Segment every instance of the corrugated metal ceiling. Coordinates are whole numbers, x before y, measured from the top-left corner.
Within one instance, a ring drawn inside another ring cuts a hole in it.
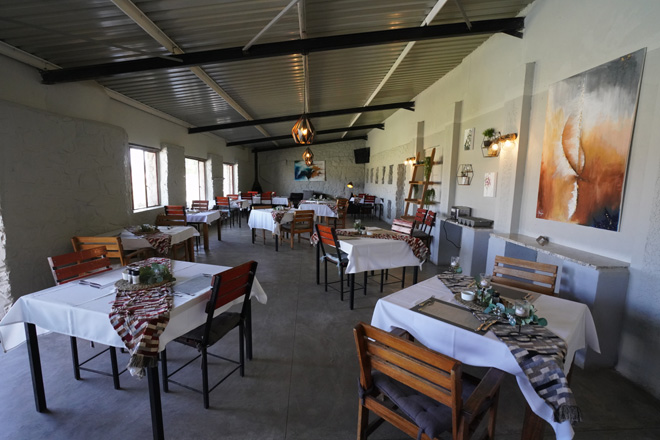
[[[197,127],[245,120],[243,110],[252,120],[303,113],[305,76],[302,54],[292,54],[276,57],[207,64],[200,66],[236,104],[230,104],[189,69],[182,67],[98,77],[97,81],[108,88]],[[3,0],[0,4],[0,41],[64,68],[68,68],[172,55],[119,7],[127,0]],[[134,0],[133,4],[185,53],[244,46],[289,4],[291,0]],[[309,53],[308,58],[309,112],[316,112],[364,106],[406,46],[405,41],[378,45]],[[324,37],[420,26],[437,2],[432,0],[304,0],[306,38]],[[467,35],[459,37],[419,41],[368,105],[409,101],[452,69],[491,35]],[[470,21],[517,17],[532,0],[447,0],[430,25],[465,23],[461,7]],[[291,41],[300,38],[298,8],[293,5],[255,44]],[[245,127],[214,131],[229,142],[287,134],[293,122],[282,122],[255,127]],[[317,130],[349,127],[356,114],[313,119]],[[380,123],[396,110],[361,113],[353,125]],[[254,143],[258,147],[272,147],[289,141]],[[349,132],[348,137],[366,135],[367,130]],[[319,136],[319,140],[337,139],[339,134]]]

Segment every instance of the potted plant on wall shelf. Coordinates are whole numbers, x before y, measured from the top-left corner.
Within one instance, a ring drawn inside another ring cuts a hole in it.
[[[431,173],[432,172],[432,168],[433,164],[431,162],[431,158],[427,156],[424,160],[424,171],[425,179],[429,181]]]
[[[435,189],[431,188],[429,188],[425,193],[423,202],[424,206],[428,209],[430,206],[430,204],[434,203],[435,193]]]
[[[484,137],[482,144],[482,153],[484,157],[494,157],[499,156],[499,148],[496,149],[497,145],[493,146],[493,141],[497,137],[496,132],[494,128],[487,128],[482,133]]]

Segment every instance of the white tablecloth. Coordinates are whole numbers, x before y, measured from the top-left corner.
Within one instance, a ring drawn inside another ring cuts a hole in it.
[[[193,212],[187,211],[186,214],[187,221],[190,223],[203,223],[210,224],[214,221],[220,218],[220,210],[211,210],[209,211],[197,212]]]
[[[364,199],[359,197],[354,197],[350,199],[350,202],[357,204],[362,204],[364,201]],[[382,198],[376,197],[375,200],[375,204],[377,204],[381,205],[384,203]]]
[[[248,220],[248,226],[252,229],[263,229],[271,231],[275,235],[280,235],[280,228],[281,224],[291,222],[293,219],[293,214],[296,210],[288,210],[285,214],[280,222],[275,222],[272,216],[273,209],[254,209],[250,212],[250,216]]]
[[[100,289],[74,282],[56,286],[28,295],[20,297],[0,322],[0,341],[5,351],[15,347],[26,340],[23,322],[36,324],[38,332],[52,331],[70,336],[74,336],[116,347],[124,347],[124,343],[110,323],[109,315],[115,296],[114,281],[120,279],[124,267],[110,272],[106,272],[85,280],[95,280],[106,287]],[[169,322],[159,340],[160,351],[170,341],[204,323],[206,318],[205,307],[208,300],[212,278],[208,276],[208,287],[197,292],[192,296],[181,294],[175,295]],[[215,274],[230,268],[228,267],[173,260],[172,272],[176,279],[175,290],[177,285],[202,274]],[[259,283],[255,278],[251,294],[261,303],[265,304],[268,298]],[[222,313],[234,304],[242,302],[242,297],[225,307],[218,309],[217,313]]]
[[[272,198],[272,204],[275,205],[279,205],[288,206],[288,198],[286,197],[281,197],[277,196]],[[254,199],[254,203],[260,204],[261,202],[261,197],[259,196],[255,196]]]
[[[117,236],[121,237],[122,245],[125,250],[133,250],[151,247],[151,244],[142,236],[138,236],[124,229],[120,229],[99,235],[104,236]],[[192,226],[158,226],[159,231],[167,234],[171,236],[171,244],[176,244],[184,241],[192,237],[199,236],[199,232]]]
[[[410,247],[405,241],[397,240],[370,238],[367,236],[359,237],[348,237],[339,235],[340,245],[341,250],[348,254],[349,261],[346,269],[346,273],[359,273],[365,271],[387,269],[409,266],[422,266],[422,262],[415,256]]]
[[[329,204],[325,203],[306,203],[298,205],[298,210],[314,210],[317,217],[330,217],[337,218],[338,216],[337,212],[336,212],[331,209]],[[336,203],[332,203],[333,207]]]
[[[388,332],[394,327],[399,327],[409,331],[422,345],[471,365],[497,368],[514,375],[522,392],[533,411],[552,426],[558,439],[570,439],[573,435],[573,430],[569,422],[559,423],[554,422],[553,410],[534,390],[529,380],[505,344],[490,331],[484,335],[475,333],[410,310],[410,308],[433,296],[444,301],[456,303],[451,292],[441,281],[434,277],[381,299],[376,303],[371,324]],[[549,329],[566,341],[568,348],[564,369],[567,374],[571,366],[575,352],[588,346],[596,351],[600,350],[592,315],[586,305],[542,294],[534,303],[538,315],[547,319]]]

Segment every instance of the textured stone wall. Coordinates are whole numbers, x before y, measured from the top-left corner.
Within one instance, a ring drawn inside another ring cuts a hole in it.
[[[2,216],[4,249],[0,257],[0,284],[4,297],[8,296],[7,278],[11,286],[10,295],[14,298],[52,285],[53,281],[46,257],[72,251],[70,240],[73,235],[100,233],[122,227],[129,223],[131,207],[128,172],[128,146],[126,134],[122,129],[105,124],[58,116],[0,100],[0,168],[0,212]]]
[[[309,190],[334,196],[348,196],[351,192],[355,193],[362,192],[364,177],[365,164],[355,164],[353,150],[364,147],[364,141],[350,141],[350,142],[311,146],[314,156],[314,161],[325,161],[326,181],[294,181],[294,161],[302,160],[303,147],[259,153],[259,181],[264,191],[274,191],[278,194],[287,196],[292,192],[303,192],[303,190]],[[355,187],[351,190],[345,186],[351,180]]]
[[[159,154],[160,168],[161,200],[163,204],[176,205],[186,205],[185,161],[185,149],[180,146],[168,144],[162,144],[161,154]]]

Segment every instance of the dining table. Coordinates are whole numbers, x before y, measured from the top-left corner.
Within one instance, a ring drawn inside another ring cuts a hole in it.
[[[199,232],[192,226],[157,226],[157,231],[170,236],[170,245],[178,244],[185,241],[188,248],[189,259],[194,262],[194,237],[199,236]],[[157,248],[156,244],[152,243],[149,238],[149,234],[136,234],[125,228],[98,234],[101,236],[120,236],[124,250],[135,250],[145,248]]]
[[[356,235],[354,229],[337,229],[337,233],[340,249],[347,254],[348,262],[345,272],[349,274],[366,273],[370,271],[381,270],[381,285],[385,270],[403,267],[402,288],[405,277],[405,267],[413,267],[413,284],[417,283],[418,271],[426,260],[428,249],[418,238],[409,237],[376,227],[366,227],[363,234]],[[350,310],[354,308],[355,277],[351,277],[352,281],[350,287]],[[319,273],[320,257],[320,247],[317,245],[317,278]],[[364,288],[366,293],[366,284]]]
[[[475,318],[469,303],[459,298],[456,288],[449,288],[456,280],[469,281],[470,276],[442,274],[429,279],[378,300],[373,312],[371,324],[385,331],[391,331],[396,328],[405,330],[422,345],[472,366],[485,367],[494,367],[513,375],[527,403],[522,438],[526,440],[541,438],[545,421],[551,425],[558,439],[571,439],[575,433],[569,420],[560,422],[555,419],[555,411],[536,391],[530,379],[512,353],[510,347],[496,336],[493,330],[501,331],[497,326],[511,326],[507,323],[498,323],[494,328],[484,332],[476,330],[481,322]],[[526,297],[532,302],[537,314],[547,320],[546,328],[566,342],[566,350],[563,365],[558,365],[565,375],[569,374],[576,351],[589,347],[598,352],[600,348],[592,315],[588,307],[583,304],[548,295],[526,293]],[[422,311],[427,304],[438,308],[432,313]],[[501,293],[514,295],[516,289],[511,289],[510,293]]]
[[[270,208],[264,209],[252,209],[248,221],[248,225],[251,229],[252,243],[255,244],[255,236],[257,228],[266,231],[270,231],[275,238],[275,250],[278,251],[281,224],[288,223],[293,220],[295,209],[288,209],[278,210]]]
[[[115,284],[121,279],[124,267],[76,281],[59,285],[19,297],[0,322],[0,342],[5,351],[13,349],[27,342],[27,346],[36,410],[42,413],[47,411],[46,398],[39,350],[38,335],[51,332],[82,338],[97,343],[122,348],[126,346],[109,318],[117,291]],[[210,297],[211,276],[228,269],[230,267],[171,260],[171,271],[176,280],[172,287],[173,303],[167,324],[158,340],[158,352],[162,351],[170,341],[206,323],[206,305]],[[153,438],[159,440],[164,438],[163,419],[157,366],[146,367],[151,413]],[[263,304],[267,303],[267,295],[255,277],[250,297]],[[252,358],[251,306],[248,302],[248,323],[245,336],[248,360]],[[216,315],[243,301],[243,296],[215,311]]]
[[[218,210],[207,210],[203,211],[187,210],[186,213],[186,219],[189,224],[195,224],[201,226],[204,246],[205,250],[209,251],[209,226],[212,222],[217,221],[218,235],[220,238],[221,224],[221,212]]]
[[[313,210],[317,218],[338,218],[337,207],[337,201],[316,201],[310,200],[308,201],[303,201],[299,204],[298,209],[303,210]]]
[[[288,198],[287,197],[277,196],[273,196],[272,199],[271,204],[273,205],[284,206],[288,206],[289,202]],[[260,204],[261,202],[261,196],[254,196],[251,201],[251,203],[256,204]]]

